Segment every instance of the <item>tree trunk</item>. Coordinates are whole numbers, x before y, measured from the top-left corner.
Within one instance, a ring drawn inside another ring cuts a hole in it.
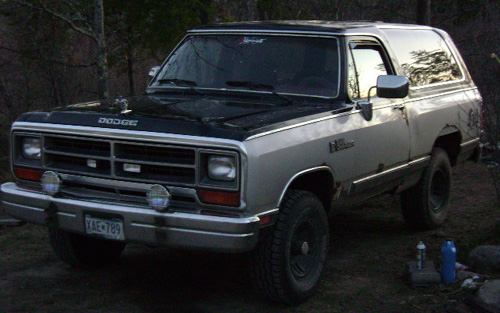
[[[134,63],[132,49],[131,47],[128,47],[127,52],[127,67],[129,86],[129,95],[134,97],[135,93],[135,83],[133,73],[134,75],[133,69],[133,65]]]
[[[202,5],[200,10],[199,17],[202,25],[207,25],[210,21],[210,17],[209,8],[211,4],[212,0],[201,0]]]
[[[258,16],[258,1],[256,0],[251,0],[247,1],[247,20],[254,21],[259,19]]]
[[[104,15],[103,0],[94,0],[94,8],[95,12],[94,17],[94,22],[96,39],[98,47],[97,65],[98,83],[98,95],[100,99],[105,99],[109,97],[108,78],[107,50],[104,32]]]
[[[430,27],[431,21],[431,0],[418,0],[417,3],[417,24],[424,25],[429,25]]]
[[[8,88],[6,88],[5,83],[2,77],[0,75],[0,94],[2,98],[2,102],[0,102],[0,106],[1,105],[3,101],[3,106],[5,108],[0,107],[0,114],[4,115],[8,120],[8,124],[10,124],[13,122],[12,109],[14,107],[13,102],[13,100],[8,91]]]

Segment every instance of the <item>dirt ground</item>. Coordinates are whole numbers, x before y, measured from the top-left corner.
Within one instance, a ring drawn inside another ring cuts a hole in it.
[[[408,229],[402,219],[398,197],[387,196],[369,203],[363,207],[335,217],[330,224],[330,250],[322,282],[315,296],[301,306],[289,307],[268,303],[253,292],[247,272],[246,255],[225,255],[152,248],[130,245],[116,264],[100,269],[91,270],[70,268],[58,260],[49,245],[46,230],[42,227],[30,225],[13,228],[0,228],[0,312],[192,312],[196,313],[223,312],[479,312],[470,304],[473,293],[461,290],[459,282],[449,287],[439,286],[413,289],[402,277],[405,262],[414,259],[416,245],[420,239],[426,244],[429,259],[439,264],[440,247],[446,237],[453,238],[458,248],[458,262],[467,263],[466,253],[477,244],[488,242],[498,242],[500,225],[498,204],[492,182],[485,165],[468,163],[455,168],[451,211],[447,223],[437,231],[415,232]]]

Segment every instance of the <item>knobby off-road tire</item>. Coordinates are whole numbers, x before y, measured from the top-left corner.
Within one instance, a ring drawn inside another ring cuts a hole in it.
[[[432,153],[431,161],[426,169],[417,185],[405,191],[401,195],[401,205],[403,216],[407,224],[412,228],[419,230],[425,230],[437,228],[445,221],[449,209],[451,185],[451,165],[446,151],[440,148],[435,148]]]
[[[50,242],[57,256],[64,262],[72,266],[79,267],[98,267],[112,262],[117,259],[125,247],[126,243],[90,237],[72,233],[58,229],[50,228],[49,231]]]
[[[303,302],[313,294],[318,285],[327,253],[329,236],[327,216],[320,200],[313,193],[297,190],[290,190],[286,195],[272,231],[263,237],[254,252],[250,262],[252,282],[259,293],[272,301],[293,305]]]

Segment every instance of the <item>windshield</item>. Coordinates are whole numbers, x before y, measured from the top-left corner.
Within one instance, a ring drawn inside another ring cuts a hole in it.
[[[153,83],[153,87],[164,86],[175,86],[186,87],[187,85],[205,88],[250,90],[270,90],[281,93],[327,97],[335,97],[338,91],[339,83],[339,63],[338,42],[336,38],[246,35],[189,35],[170,57]]]

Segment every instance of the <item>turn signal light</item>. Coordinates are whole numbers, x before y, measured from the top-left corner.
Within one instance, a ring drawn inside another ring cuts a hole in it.
[[[266,217],[261,217],[259,221],[260,224],[262,225],[271,223],[271,216],[264,216]]]
[[[20,179],[34,181],[41,181],[42,175],[43,175],[43,171],[30,169],[20,168],[15,167],[14,169],[14,173],[17,178]]]
[[[237,207],[240,203],[240,194],[238,193],[225,192],[205,190],[198,190],[198,195],[201,201],[208,204],[214,204],[219,205],[232,206]]]

